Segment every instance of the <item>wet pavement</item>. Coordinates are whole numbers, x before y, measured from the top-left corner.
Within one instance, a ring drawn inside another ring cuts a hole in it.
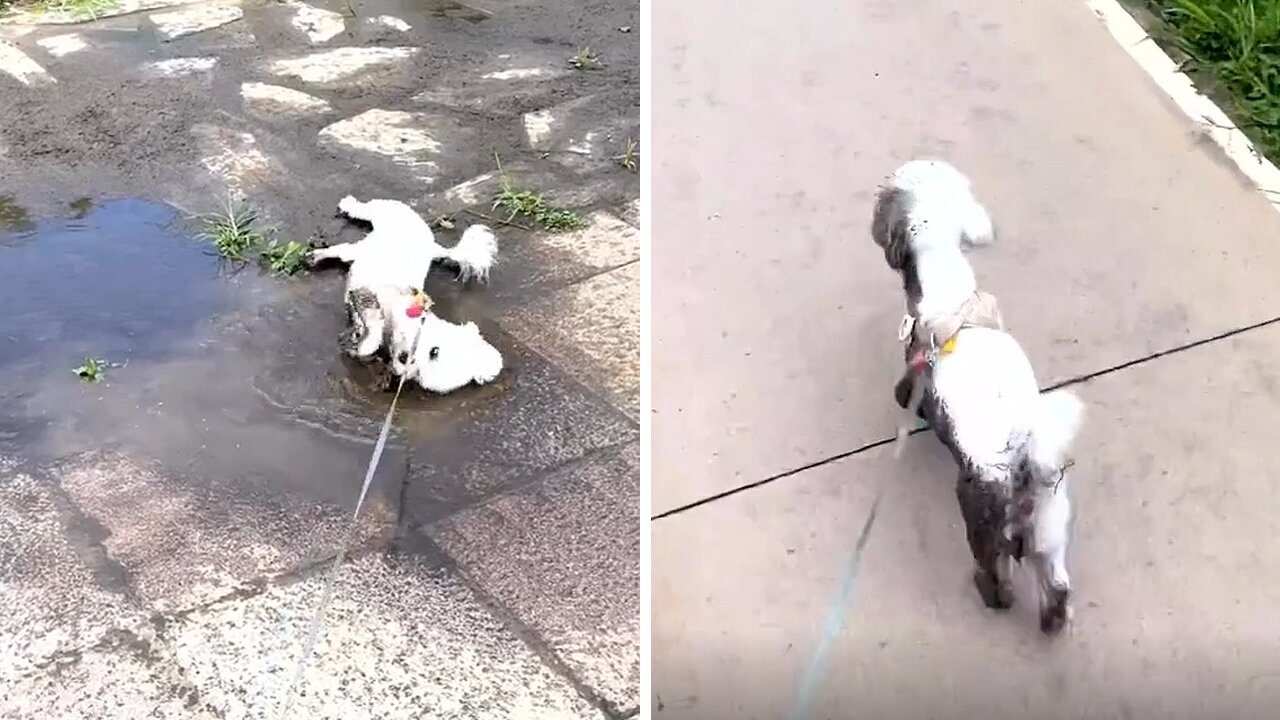
[[[328,243],[357,239],[361,230],[333,215],[341,196],[403,198],[429,218],[451,214],[455,227],[438,230],[444,244],[491,209],[496,153],[514,181],[589,219],[585,229],[557,235],[499,224],[499,264],[488,286],[462,286],[441,269],[426,283],[442,317],[476,321],[507,358],[498,381],[439,398],[412,391],[402,398],[394,428],[294,716],[303,717],[625,717],[638,712],[639,648],[637,176],[614,160],[627,137],[638,137],[638,27],[638,8],[619,1],[565,7],[535,2],[485,9],[436,0],[339,4],[201,2],[138,12],[139,2],[91,23],[51,24],[57,16],[0,21],[0,26],[0,278],[0,533],[0,680],[3,717],[183,717],[271,717],[298,656],[298,632],[314,611],[321,564],[337,549],[390,395],[376,390],[371,372],[339,355],[342,273],[324,272],[283,279],[221,261],[198,238],[198,214],[214,211],[230,191],[246,198],[288,239]],[[71,371],[88,357],[108,361],[102,382],[81,382]],[[573,71],[567,59],[588,44],[602,57],[600,69]]]
[[[1205,121],[1185,115],[1125,50],[1084,1],[950,3],[822,0],[800,12],[780,3],[658,3],[654,5],[652,263],[653,716],[675,720],[810,718],[1266,718],[1280,699],[1275,605],[1280,589],[1275,480],[1280,306],[1280,219],[1269,201],[1205,135]],[[955,462],[930,433],[909,438],[900,460],[890,445],[900,414],[891,394],[903,360],[895,335],[903,310],[902,285],[868,235],[874,195],[881,180],[903,162],[919,157],[946,157],[969,176],[1000,231],[996,242],[969,255],[981,288],[997,296],[1007,325],[1026,350],[1044,387],[1067,382],[1087,406],[1072,473],[1075,524],[1069,557],[1076,611],[1074,630],[1049,641],[1039,631],[1029,571],[1018,570],[1017,605],[1007,613],[985,609],[972,584],[972,563],[955,497]],[[805,38],[781,53],[763,38]]]

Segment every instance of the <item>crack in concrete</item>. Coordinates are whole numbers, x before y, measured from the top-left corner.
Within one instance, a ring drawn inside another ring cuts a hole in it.
[[[1095,371],[1068,378],[1043,388],[1040,392],[1044,393],[1079,384],[1179,353],[1274,325],[1280,324],[1280,315],[1262,321],[1146,355]],[[864,444],[854,449],[834,454],[789,470],[694,501],[651,516],[650,522],[667,518],[740,493],[744,492],[829,464],[840,461],[895,442],[897,437],[891,436]],[[911,436],[931,431],[926,427],[911,430],[907,435]]]

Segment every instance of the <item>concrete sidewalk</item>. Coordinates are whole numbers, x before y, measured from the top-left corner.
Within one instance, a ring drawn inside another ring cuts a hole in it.
[[[1280,329],[1266,328],[1163,354],[1280,316],[1280,218],[1188,117],[1181,115],[1079,0],[997,1],[961,11],[936,3],[818,1],[801,12],[780,4],[657,5],[654,13],[653,454],[653,709],[659,718],[776,718],[789,716],[875,496],[884,493],[829,660],[822,666],[810,718],[1206,717],[1215,710],[1241,718],[1263,717],[1280,699],[1280,653],[1274,608],[1280,596],[1280,551],[1273,467]],[[1074,487],[1078,515],[1072,565],[1077,593],[1075,633],[1047,642],[1038,632],[1031,588],[1020,585],[1020,606],[1005,616],[984,610],[969,580],[971,564],[951,484],[954,468],[932,436],[915,436],[900,463],[882,443],[893,435],[901,291],[868,234],[872,197],[879,180],[907,158],[945,156],[969,174],[1000,228],[999,243],[972,256],[982,286],[999,297],[1008,323],[1029,353],[1044,385],[1091,377],[1076,388],[1090,407]]]

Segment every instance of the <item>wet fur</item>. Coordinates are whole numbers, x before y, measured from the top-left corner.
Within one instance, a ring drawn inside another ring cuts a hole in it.
[[[1061,392],[1041,396],[1027,357],[1010,334],[987,328],[964,328],[957,337],[956,349],[925,380],[919,413],[950,452],[958,468],[956,494],[975,566],[974,583],[985,605],[999,610],[1013,606],[1014,598],[1011,576],[1014,560],[1030,559],[1039,581],[1041,627],[1047,634],[1059,631],[1070,620],[1070,581],[1064,564],[1070,519],[1065,455],[1078,429],[1081,408],[1074,396]],[[872,221],[872,235],[890,267],[901,274],[908,312],[924,321],[954,313],[977,289],[972,269],[961,250],[994,241],[995,230],[986,212],[972,195],[967,178],[945,162],[914,160],[893,173],[878,195]],[[898,406],[907,408],[914,379],[907,370],[893,388]]]
[[[385,356],[390,372],[389,389],[401,375],[436,393],[447,393],[471,382],[482,384],[493,380],[504,366],[500,353],[482,337],[475,324],[453,325],[428,311],[415,320],[406,314],[416,291],[421,291],[432,263],[443,261],[458,269],[460,279],[486,280],[495,260],[497,242],[487,225],[470,226],[456,246],[447,249],[437,244],[430,228],[407,204],[392,200],[359,201],[349,195],[338,204],[340,213],[371,224],[373,229],[363,240],[313,250],[306,258],[311,267],[332,259],[349,265],[344,301],[349,320],[340,337],[340,345],[346,354],[368,362]],[[421,329],[418,349],[413,344]]]

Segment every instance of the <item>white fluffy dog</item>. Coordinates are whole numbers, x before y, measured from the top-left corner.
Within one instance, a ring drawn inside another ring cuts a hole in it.
[[[436,243],[429,225],[407,204],[393,200],[371,200],[364,203],[348,195],[339,202],[339,210],[349,217],[371,223],[373,229],[362,241],[315,249],[307,255],[307,263],[313,266],[325,260],[336,260],[349,265],[345,294],[349,325],[341,341],[347,353],[356,358],[369,359],[385,346],[390,355],[392,373],[418,382],[423,388],[443,395],[473,382],[482,384],[492,381],[503,368],[502,354],[482,337],[476,324],[455,325],[434,315],[421,289],[433,262],[444,261],[457,267],[460,279],[486,280],[495,260],[497,241],[492,231],[482,224],[469,227],[455,247],[445,248]],[[411,315],[414,304],[420,307],[416,317]]]
[[[1029,559],[1038,580],[1041,630],[1052,635],[1071,621],[1070,582],[1066,562],[1071,511],[1067,485],[1068,453],[1083,418],[1082,403],[1065,390],[1041,395],[1033,369],[1018,342],[1005,331],[993,297],[978,292],[974,273],[962,250],[994,241],[994,227],[985,209],[973,196],[967,177],[942,161],[919,160],[906,163],[890,176],[878,194],[871,231],[889,266],[902,275],[908,311],[899,335],[906,344],[907,371],[894,389],[899,405],[925,418],[959,465],[958,498],[976,568],[975,583],[988,608],[1010,608],[1014,599],[1011,578],[1013,560]]]

